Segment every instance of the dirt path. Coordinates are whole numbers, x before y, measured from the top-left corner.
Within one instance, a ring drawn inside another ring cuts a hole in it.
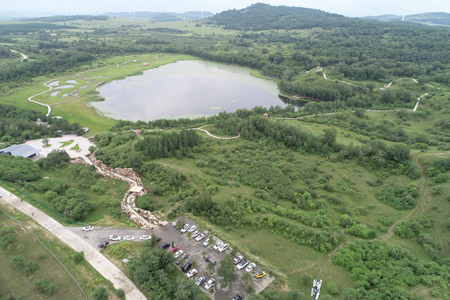
[[[418,157],[414,159],[414,163],[419,167],[421,174],[420,179],[420,183],[421,187],[420,196],[416,206],[415,207],[408,215],[401,219],[395,222],[389,229],[387,233],[379,238],[381,241],[385,241],[391,237],[393,235],[395,228],[398,224],[400,222],[407,220],[419,207],[420,206],[422,207],[424,212],[423,203],[425,198],[428,194],[429,189],[428,185],[425,189],[426,182],[425,177],[424,171],[425,173],[424,166],[420,164],[419,159],[419,157]]]

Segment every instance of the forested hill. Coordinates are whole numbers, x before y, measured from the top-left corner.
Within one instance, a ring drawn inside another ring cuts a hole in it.
[[[428,13],[409,15],[405,15],[405,22],[413,22],[425,24],[430,25],[443,25],[450,26],[450,13],[440,12],[431,12],[433,13]],[[379,16],[368,16],[363,18],[365,19],[376,20],[387,21],[400,22],[404,16],[398,15],[381,15]]]
[[[315,9],[297,7],[279,6],[273,6],[261,3],[257,3],[241,10],[231,10],[222,12],[212,17],[211,20],[218,25],[224,25],[226,29],[251,30],[291,29],[307,29],[316,27],[331,28],[348,26],[349,22],[359,22],[359,19],[353,19],[340,15],[330,13]]]

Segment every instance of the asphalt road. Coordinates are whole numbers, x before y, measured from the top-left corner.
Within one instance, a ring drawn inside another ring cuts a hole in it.
[[[103,227],[94,226],[94,231],[82,231],[82,227],[66,227],[66,228],[80,237],[86,242],[94,247],[98,250],[102,250],[98,246],[101,242],[109,240],[110,244],[117,243],[116,241],[110,241],[109,239],[110,235],[117,235],[121,237],[121,240],[123,240],[123,236],[128,235],[134,236],[136,242],[140,242],[139,235],[150,235],[154,232],[152,230],[130,229]]]

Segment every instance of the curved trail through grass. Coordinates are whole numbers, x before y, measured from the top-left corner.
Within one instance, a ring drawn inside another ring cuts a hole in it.
[[[46,106],[48,110],[46,116],[49,116],[52,110],[51,111],[51,106],[65,103],[79,98],[79,95],[74,98],[61,102],[53,104],[46,104],[33,100],[33,98],[53,90],[53,87],[48,85],[51,82],[65,78],[76,77],[83,79],[80,75],[90,72],[92,72],[105,69],[113,68],[122,66],[130,62],[136,62],[139,60],[133,60],[131,61],[127,61],[123,63],[119,64],[115,66],[104,67],[81,72],[74,75],[64,76],[50,80],[42,84],[44,85],[44,86],[49,88],[49,90],[36,94],[28,98],[28,101],[32,102],[39,105]],[[93,80],[98,82],[92,86],[89,86],[85,88],[90,88],[95,86],[101,81],[97,80]],[[16,52],[18,51],[15,51],[11,49],[11,51]],[[70,93],[72,94],[75,90]],[[20,53],[23,55],[25,54]]]
[[[21,62],[22,62],[26,59],[28,59],[28,57],[24,54],[15,50],[11,49],[9,50],[14,53],[19,53],[22,57]]]

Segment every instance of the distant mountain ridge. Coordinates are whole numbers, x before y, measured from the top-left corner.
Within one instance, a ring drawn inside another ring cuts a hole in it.
[[[156,21],[175,21],[185,19],[196,19],[207,18],[215,15],[211,12],[205,11],[190,11],[183,13],[154,12],[144,11],[137,11],[135,12],[107,12],[100,15],[105,16],[112,16],[126,18],[145,18],[150,19]]]
[[[450,13],[440,12],[430,12],[432,13],[427,13],[408,15],[405,16],[405,21],[411,22],[415,22],[430,25],[450,26]],[[400,15],[381,15],[379,16],[367,16],[362,18],[366,19],[384,21],[400,22],[404,16]]]

